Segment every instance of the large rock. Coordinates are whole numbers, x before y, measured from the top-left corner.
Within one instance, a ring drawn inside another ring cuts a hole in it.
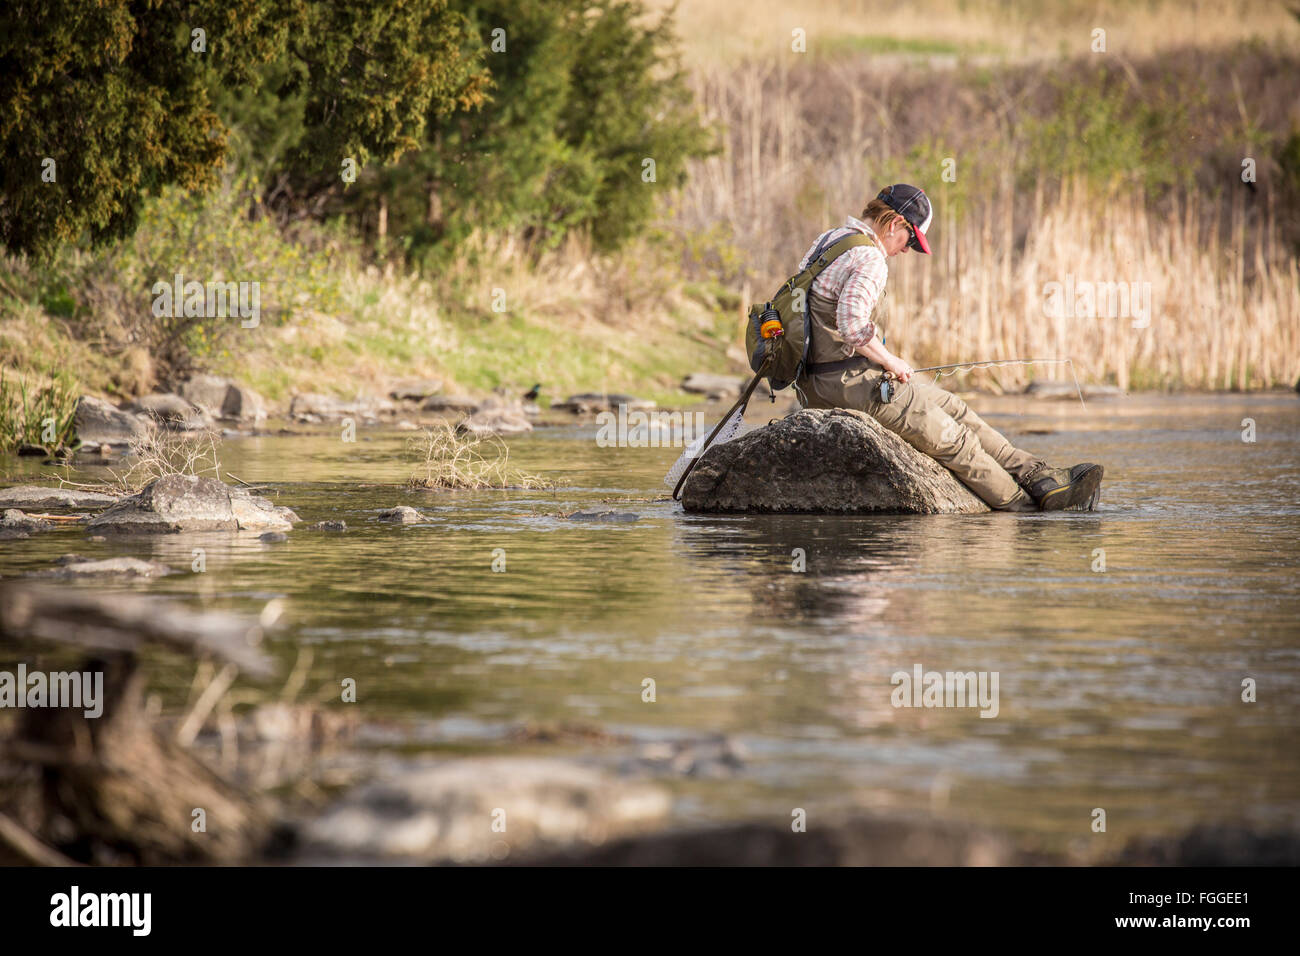
[[[96,509],[109,506],[117,501],[117,496],[89,491],[41,486],[16,486],[0,490],[0,507],[9,508],[46,510],[51,509]]]
[[[389,398],[398,401],[405,401],[420,402],[429,397],[437,395],[443,386],[442,380],[426,378],[406,380],[393,384],[389,391]]]
[[[522,403],[515,401],[502,401],[498,399],[490,398],[476,411],[457,424],[457,431],[464,434],[479,435],[502,434],[513,434],[532,431],[534,427],[525,412]]]
[[[194,476],[171,475],[157,479],[136,495],[121,500],[90,521],[88,527],[91,533],[118,532],[164,533],[219,530],[288,531],[299,518],[290,509],[276,506],[267,500],[228,486],[218,480]]]
[[[685,391],[693,393],[703,394],[712,399],[728,398],[738,398],[747,380],[740,377],[697,372],[687,375],[680,387]]]
[[[393,410],[395,406],[391,401],[363,395],[353,399],[341,399],[331,396],[313,393],[301,393],[294,396],[290,405],[289,416],[299,422],[312,422],[350,418],[375,419],[380,412]]]
[[[841,409],[825,410],[802,409],[782,420],[750,432],[725,444],[710,446],[688,478],[681,494],[686,511],[744,513],[863,513],[962,514],[989,511],[988,507],[940,464],[912,447],[861,412]]]
[[[671,803],[667,792],[651,784],[612,777],[598,770],[565,760],[518,757],[491,757],[396,769],[349,794],[305,827],[304,836],[306,854],[357,859],[481,862],[502,858],[525,847],[590,844],[638,830],[665,817]],[[505,832],[495,831],[492,823],[504,813]]]
[[[196,375],[180,386],[180,395],[201,408],[214,418],[256,424],[264,421],[267,415],[264,399],[253,390],[226,379],[210,375]]]
[[[654,401],[641,399],[622,393],[582,393],[569,396],[565,402],[551,404],[551,411],[568,411],[578,415],[617,410],[620,405],[625,406],[627,411],[655,409],[657,405]]]
[[[421,410],[435,412],[463,412],[471,414],[478,409],[480,402],[476,399],[466,395],[446,395],[438,394],[427,397],[421,405]]]
[[[92,396],[81,396],[74,415],[74,424],[77,435],[83,444],[123,446],[146,436],[149,427],[141,418],[116,408],[107,402]]]
[[[1029,397],[1046,400],[1077,400],[1081,393],[1085,400],[1116,398],[1123,397],[1124,391],[1116,385],[1096,384],[1077,386],[1072,382],[1052,381],[1033,381],[1025,389],[1023,394]]]

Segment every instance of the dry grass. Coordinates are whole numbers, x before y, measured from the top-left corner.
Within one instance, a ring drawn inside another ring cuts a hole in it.
[[[554,483],[538,475],[510,468],[508,446],[497,436],[461,436],[450,423],[440,423],[407,440],[408,449],[419,464],[419,470],[408,479],[408,487],[415,489],[463,489],[472,490],[495,489],[547,489],[555,487]]]
[[[964,56],[980,59],[1039,60],[1089,52],[1093,28],[1106,29],[1107,51],[1134,58],[1186,46],[1209,48],[1254,38],[1283,39],[1300,37],[1300,28],[1283,3],[1272,0],[1239,0],[1213,4],[1207,0],[1155,0],[1141,4],[1126,0],[955,0],[831,0],[800,6],[785,0],[655,0],[660,9],[676,5],[678,30],[688,66],[731,64],[750,58],[765,62],[791,53],[791,30],[806,30],[808,53],[814,56],[860,48],[885,65],[918,56],[934,66]]]
[[[931,262],[909,254],[891,270],[891,288],[881,320],[891,346],[919,366],[1020,357],[1072,358],[1083,381],[1112,381],[1123,388],[1178,387],[1245,390],[1293,383],[1300,374],[1300,273],[1295,258],[1284,254],[1271,230],[1258,241],[1247,237],[1240,205],[1231,214],[1226,243],[1218,238],[1219,227],[1193,206],[1166,220],[1137,207],[1091,202],[1086,188],[1066,186],[1050,199],[1037,195],[1035,224],[1021,250],[1013,243],[1004,217],[989,210],[960,224],[948,223],[940,253]],[[1141,283],[1150,289],[1151,309],[1148,328],[1131,315],[1046,315],[1046,283],[1066,283],[1071,275],[1075,281]],[[1028,377],[1056,378],[1061,368],[1027,369],[1017,367],[972,372],[974,384],[1019,388]]]
[[[211,431],[175,432],[152,426],[144,436],[132,443],[127,466],[121,469],[107,469],[112,479],[104,483],[112,492],[120,494],[135,494],[158,478],[175,475],[186,476],[207,476],[221,481],[221,469],[218,453],[220,441],[217,435]]]
[[[1025,357],[1072,358],[1081,379],[1138,388],[1254,389],[1293,384],[1300,375],[1300,276],[1293,248],[1297,222],[1265,143],[1284,141],[1296,80],[1277,77],[1269,63],[1288,62],[1282,54],[1240,62],[1230,53],[1211,60],[1226,95],[1194,110],[1196,138],[1184,144],[1197,178],[1193,186],[1168,189],[1159,202],[1142,179],[1146,168],[1127,169],[1099,186],[1046,165],[1028,187],[1014,180],[1015,160],[1035,144],[1021,132],[1030,118],[1054,115],[1036,67],[1002,74],[979,88],[958,73],[878,75],[851,59],[817,71],[764,64],[697,74],[698,95],[708,117],[725,129],[723,152],[697,163],[675,214],[675,227],[701,250],[685,260],[686,267],[729,275],[747,304],[767,294],[788,275],[816,234],[860,210],[866,195],[885,182],[914,177],[935,197],[934,258],[910,254],[891,260],[891,279],[878,316],[889,346],[916,366]],[[1150,327],[1134,328],[1134,316],[1053,318],[1045,312],[1046,284],[1073,281],[1138,283],[1151,292]],[[1189,77],[1162,60],[1111,73],[1110,81],[1159,106],[1163,90],[1181,91]],[[1012,368],[972,372],[971,385],[1013,388],[1032,378],[1059,377],[1063,368]],[[1259,155],[1263,175],[1257,192],[1248,192],[1236,178],[1241,155]],[[950,186],[940,181],[939,156],[956,155],[962,183]],[[1088,91],[1099,83],[1087,64],[1074,63],[1069,81]],[[1112,115],[1115,139],[1137,134]],[[970,186],[976,168],[984,170],[980,188]],[[1253,147],[1242,142],[1248,128],[1259,138]]]

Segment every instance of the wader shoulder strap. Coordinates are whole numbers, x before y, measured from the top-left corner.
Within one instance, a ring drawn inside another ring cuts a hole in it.
[[[877,245],[868,234],[854,232],[827,247],[819,246],[808,266],[813,280],[837,258],[851,248],[862,245]],[[821,363],[806,363],[803,370],[808,374],[817,374],[861,369],[869,366],[869,360],[860,355],[853,355],[841,361]],[[808,335],[810,342],[819,323],[814,321],[809,323]]]
[[[852,248],[862,245],[874,245],[873,240],[865,234],[855,232],[828,245],[825,241],[817,247],[806,269],[814,279],[837,258]]]

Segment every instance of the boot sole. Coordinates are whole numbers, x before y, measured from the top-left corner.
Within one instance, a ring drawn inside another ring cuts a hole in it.
[[[1089,511],[1094,508],[1099,500],[1100,486],[1104,473],[1104,468],[1100,465],[1094,465],[1072,478],[1070,484],[1047,493],[1039,503],[1041,511],[1081,510]]]

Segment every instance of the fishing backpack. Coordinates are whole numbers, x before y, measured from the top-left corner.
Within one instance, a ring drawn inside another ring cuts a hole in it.
[[[807,296],[815,279],[838,257],[853,247],[875,243],[867,234],[853,233],[833,242],[828,237],[814,251],[806,267],[785,282],[770,300],[755,304],[749,310],[746,331],[746,348],[751,368],[762,377],[766,377],[773,391],[785,389],[796,381],[807,361],[811,340],[811,325],[807,308]]]

